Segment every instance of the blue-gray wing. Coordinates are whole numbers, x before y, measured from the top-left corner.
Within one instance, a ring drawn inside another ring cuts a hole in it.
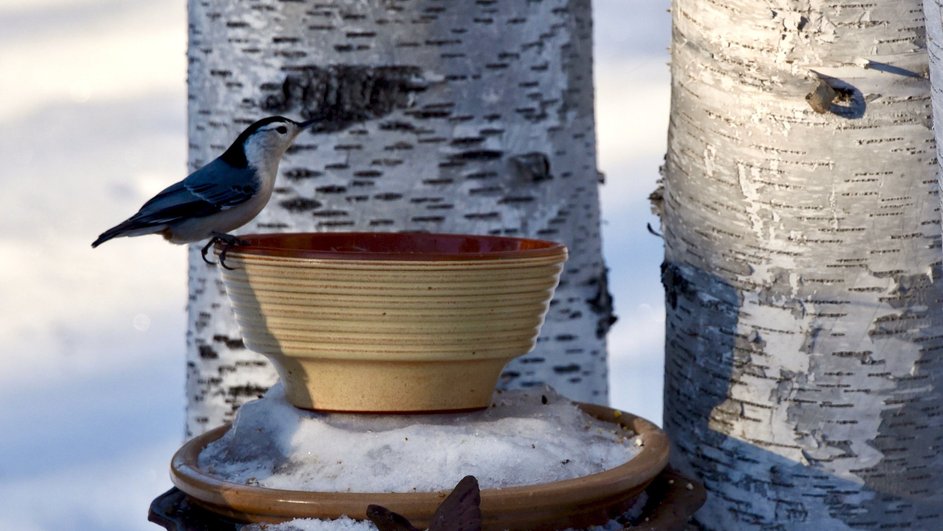
[[[246,201],[259,192],[260,184],[253,169],[249,168],[234,168],[219,159],[217,159],[192,174],[183,181],[184,187],[194,195],[222,210],[233,207]]]
[[[176,223],[188,219],[208,216],[236,206],[248,200],[259,191],[260,185],[252,170],[233,168],[221,160],[217,159],[193,173],[182,181],[168,187],[144,204],[134,216],[101,234],[91,246],[95,247],[117,236],[131,236],[159,232]]]
[[[207,216],[233,207],[248,200],[259,191],[259,183],[251,169],[235,169],[217,159],[193,173],[184,180],[168,187],[146,203],[134,217],[153,223],[170,223],[187,218]]]

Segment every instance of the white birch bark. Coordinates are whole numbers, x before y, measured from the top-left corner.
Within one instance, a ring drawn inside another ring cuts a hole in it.
[[[663,275],[667,300],[665,425],[676,446],[673,461],[706,481],[710,498],[696,520],[707,529],[756,529],[936,528],[943,512],[943,397],[940,218],[923,19],[920,0],[724,0],[673,0],[672,105],[663,207],[666,254]]]
[[[518,387],[549,383],[572,398],[595,402],[607,401],[605,333],[612,317],[600,244],[593,108],[590,1],[584,0],[442,2],[431,0],[368,0],[352,2],[190,0],[189,87],[190,167],[196,168],[221,152],[243,126],[266,114],[282,114],[295,118],[322,117],[321,134],[302,134],[281,164],[281,174],[272,201],[255,222],[240,231],[389,231],[412,230],[528,236],[562,241],[570,248],[570,258],[535,351],[511,364],[502,377],[503,386]],[[188,435],[198,434],[227,420],[242,402],[254,398],[275,381],[275,374],[262,357],[244,350],[216,270],[203,264],[194,245],[190,251],[190,327],[188,333]]]

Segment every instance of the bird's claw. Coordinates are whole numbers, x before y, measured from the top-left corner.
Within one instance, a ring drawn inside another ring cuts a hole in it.
[[[201,256],[204,262],[210,265],[217,265],[214,263],[207,259],[207,253],[210,247],[212,247],[220,239],[214,235],[210,239],[205,246],[202,247],[201,252]]]
[[[248,245],[248,242],[231,236],[231,239],[221,239],[224,244],[223,248],[220,253],[219,258],[219,262],[222,267],[228,270],[233,270],[237,268],[232,268],[226,265],[225,260],[227,254],[233,247],[243,245]]]
[[[217,265],[208,260],[206,256],[210,248],[216,243],[221,242],[224,244],[219,256],[219,263],[224,269],[231,270],[237,269],[227,266],[225,262],[226,256],[232,247],[249,244],[249,242],[232,235],[223,233],[216,233],[214,232],[206,245],[201,250],[201,256],[204,261],[211,265]]]

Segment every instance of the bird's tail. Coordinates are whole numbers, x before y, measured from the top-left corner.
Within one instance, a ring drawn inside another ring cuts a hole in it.
[[[111,239],[123,236],[135,236],[159,232],[167,227],[162,224],[156,224],[144,222],[131,218],[103,232],[91,245],[94,248]]]
[[[113,238],[117,237],[120,233],[119,226],[118,226],[103,232],[91,245],[93,249],[105,242]]]

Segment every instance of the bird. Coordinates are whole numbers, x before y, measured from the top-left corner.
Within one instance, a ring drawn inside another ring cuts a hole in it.
[[[229,233],[254,219],[269,201],[273,191],[280,159],[298,135],[313,124],[315,120],[299,122],[280,116],[268,116],[249,125],[223,154],[178,182],[169,186],[145,203],[133,216],[102,233],[90,246],[94,248],[114,238],[159,234],[172,243],[178,244],[191,243],[211,238],[201,250],[202,260],[211,263],[205,256],[211,245],[219,241],[226,243],[228,248],[244,242]],[[225,263],[225,251],[220,256],[220,263],[229,270]]]

